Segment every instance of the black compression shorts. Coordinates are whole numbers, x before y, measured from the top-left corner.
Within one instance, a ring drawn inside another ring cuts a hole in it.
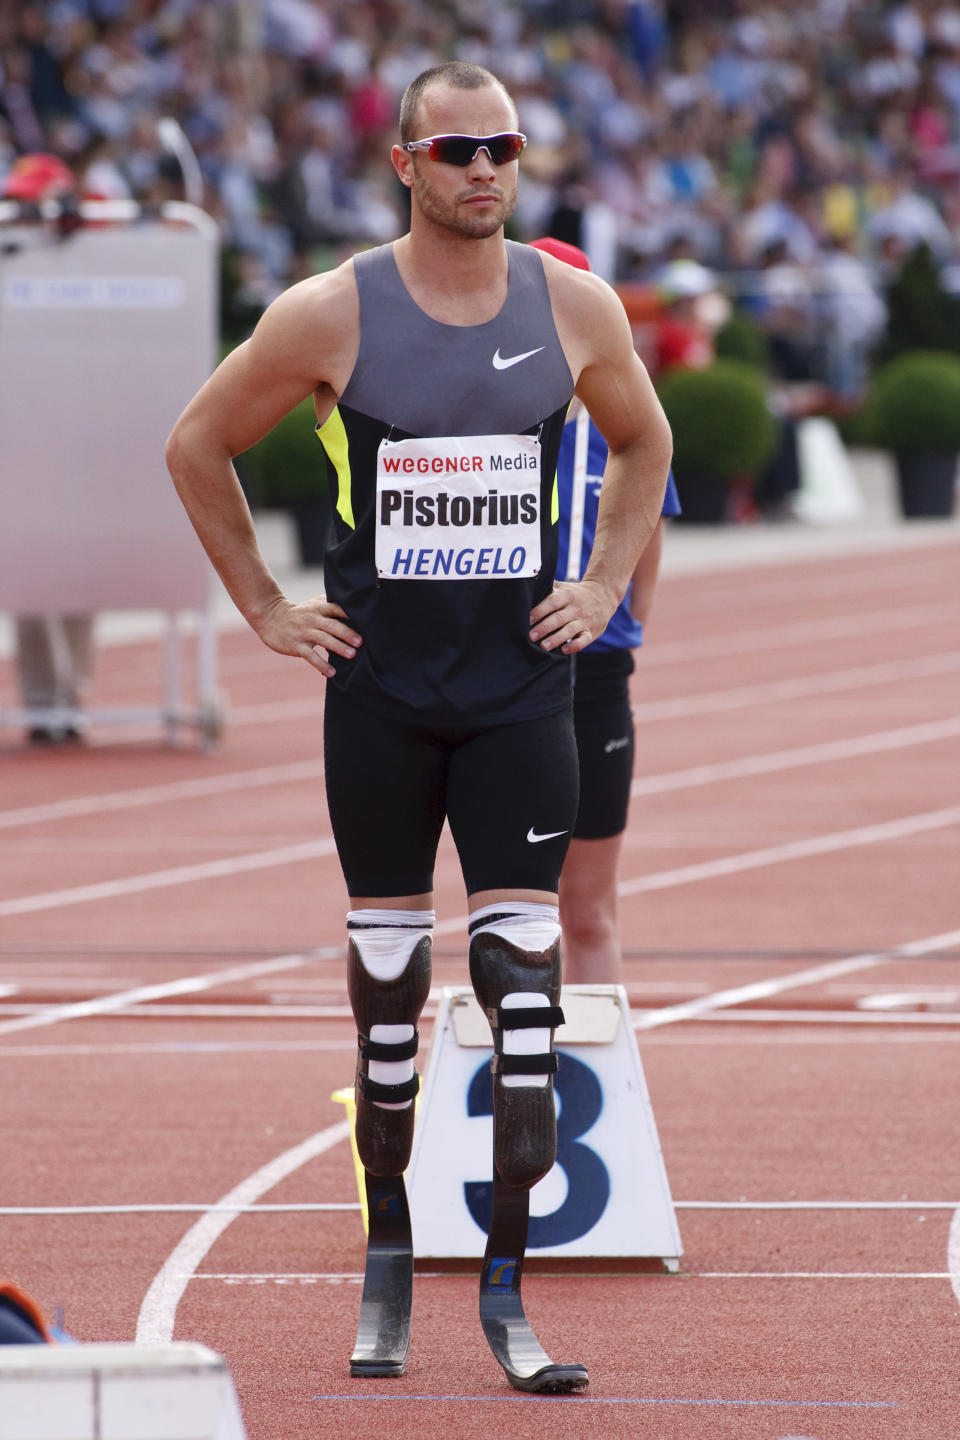
[[[629,696],[629,678],[634,669],[633,655],[629,648],[577,654],[575,664],[574,719],[580,771],[580,802],[574,836],[579,839],[603,839],[621,834],[626,827],[634,758],[634,729]]]
[[[575,821],[578,797],[577,754],[570,711],[499,727],[421,726],[370,713],[329,685],[326,691],[324,747],[328,808],[349,896],[373,898],[424,894],[432,891],[435,856],[444,819],[448,817],[468,894],[490,889],[519,888],[555,892]]]

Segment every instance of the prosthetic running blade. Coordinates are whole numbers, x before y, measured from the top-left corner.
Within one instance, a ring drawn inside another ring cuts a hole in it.
[[[399,1376],[404,1373],[409,1349],[413,1277],[413,1254],[411,1224],[403,1176],[378,1177],[364,1172],[368,1214],[368,1239],[364,1281],[355,1349],[350,1362],[350,1375],[373,1377]]]
[[[588,1372],[582,1364],[555,1364],[543,1349],[525,1315],[520,1290],[529,1214],[529,1191],[507,1186],[495,1172],[490,1227],[481,1278],[479,1308],[482,1328],[492,1352],[504,1370],[510,1385],[519,1390],[533,1392],[569,1393],[586,1387],[589,1382]]]

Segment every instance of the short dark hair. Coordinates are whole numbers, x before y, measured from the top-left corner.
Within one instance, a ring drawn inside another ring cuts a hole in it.
[[[445,84],[455,88],[468,90],[494,86],[501,90],[515,109],[514,103],[502,82],[490,71],[478,65],[461,61],[449,61],[424,71],[409,84],[401,100],[399,116],[399,130],[401,144],[415,138],[414,131],[417,114],[423,93],[432,85]]]

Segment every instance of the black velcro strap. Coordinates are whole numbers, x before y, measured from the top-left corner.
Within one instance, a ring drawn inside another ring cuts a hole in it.
[[[411,922],[407,923],[401,922],[369,922],[347,921],[347,931],[398,929],[432,931],[432,923]]]
[[[392,1062],[397,1062],[414,1058],[418,1051],[418,1032],[415,1028],[413,1036],[407,1040],[395,1042],[374,1041],[362,1034],[357,1037],[361,1056],[365,1059]]]
[[[471,936],[484,927],[501,923],[507,921],[525,918],[517,912],[508,911],[498,912],[482,916],[468,923],[468,932]]]
[[[531,1055],[512,1055],[494,1054],[492,1061],[492,1074],[539,1076],[556,1073],[558,1066],[558,1058],[556,1053],[551,1051],[543,1054]]]
[[[417,1072],[409,1081],[394,1085],[388,1085],[372,1080],[366,1075],[358,1075],[358,1083],[364,1098],[369,1101],[393,1104],[397,1104],[413,1100],[419,1092],[420,1080]]]
[[[505,1030],[516,1030],[542,1028],[555,1028],[565,1023],[562,1009],[558,1006],[548,1006],[535,1007],[498,1008],[496,1012],[498,1028]]]

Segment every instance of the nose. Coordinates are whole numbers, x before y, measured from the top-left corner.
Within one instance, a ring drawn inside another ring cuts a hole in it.
[[[467,179],[474,180],[489,181],[495,177],[496,170],[489,153],[485,147],[481,147],[467,168]]]

